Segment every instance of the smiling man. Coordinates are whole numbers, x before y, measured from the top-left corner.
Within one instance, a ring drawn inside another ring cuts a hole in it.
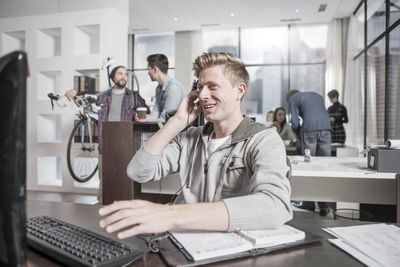
[[[276,228],[292,218],[292,212],[290,206],[290,185],[286,176],[288,169],[284,145],[276,131],[252,120],[244,118],[241,112],[241,101],[247,89],[249,76],[243,62],[229,54],[221,53],[205,53],[197,58],[194,63],[195,76],[199,78],[198,90],[190,93],[182,100],[176,113],[158,132],[153,135],[135,155],[129,164],[127,170],[129,177],[140,183],[161,179],[171,173],[179,173],[182,187],[173,205],[163,205],[141,200],[118,201],[99,210],[99,214],[106,217],[100,221],[100,226],[111,232],[117,231],[119,239],[143,233],[159,233],[175,228],[207,230],[232,231],[240,229]],[[203,127],[192,127],[185,131],[180,132],[202,112],[208,123]]]

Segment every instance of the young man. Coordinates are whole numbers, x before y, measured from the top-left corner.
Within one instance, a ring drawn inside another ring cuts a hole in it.
[[[134,106],[134,103],[131,90],[125,87],[128,81],[128,73],[126,67],[122,66],[117,66],[110,72],[110,77],[114,84],[112,88],[99,94],[97,97],[96,105],[100,107],[98,120],[99,134],[99,151],[101,154],[102,148],[102,124],[106,121],[130,121],[134,120],[136,114],[135,109],[138,107],[146,107],[149,114],[150,111],[146,104],[144,99],[138,94],[136,94],[136,100],[137,106]],[[72,89],[65,94],[70,101],[77,93],[77,90]]]
[[[134,181],[143,182],[160,179],[171,173],[179,172],[182,187],[174,205],[163,205],[141,200],[119,201],[99,209],[99,214],[106,217],[100,221],[100,226],[111,232],[120,231],[118,238],[124,238],[143,233],[159,233],[175,228],[228,231],[240,229],[254,229],[278,227],[292,218],[292,212],[290,206],[290,185],[287,177],[288,169],[284,145],[276,130],[254,122],[250,119],[243,118],[240,105],[247,88],[249,77],[243,62],[229,54],[221,53],[205,53],[197,58],[194,63],[195,76],[199,78],[198,91],[193,91],[184,98],[174,116],[138,150],[128,166],[127,173]],[[208,123],[203,127],[192,127],[185,131],[180,132],[202,112]]]
[[[167,75],[168,69],[168,59],[165,55],[161,54],[154,54],[147,57],[148,67],[148,73],[152,81],[157,81],[158,85],[156,89],[155,105],[152,114],[156,118],[160,118],[165,120],[167,112],[173,112],[178,108],[179,104],[186,94],[185,90],[181,83],[172,77]],[[148,116],[151,118],[153,116]]]

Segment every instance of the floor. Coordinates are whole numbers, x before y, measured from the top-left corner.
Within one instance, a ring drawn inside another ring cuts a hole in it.
[[[97,199],[97,195],[83,194],[72,193],[56,192],[34,191],[28,190],[27,193],[27,199],[30,200],[42,200],[51,201],[66,202],[84,204],[95,204],[98,202]]]

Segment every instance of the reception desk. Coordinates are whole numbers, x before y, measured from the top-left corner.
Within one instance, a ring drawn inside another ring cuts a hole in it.
[[[157,194],[143,194],[141,188],[141,184],[132,181],[126,174],[126,169],[129,162],[135,153],[142,145],[146,141],[160,128],[157,122],[104,122],[103,127],[103,144],[102,159],[103,165],[102,176],[103,184],[102,188],[103,200],[103,204],[109,204],[116,200],[124,200],[136,198],[144,199],[152,201],[159,200],[162,202],[166,202],[170,200],[170,196],[166,196]]]

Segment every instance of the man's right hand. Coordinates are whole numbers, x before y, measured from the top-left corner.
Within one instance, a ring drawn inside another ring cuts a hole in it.
[[[196,91],[192,91],[187,95],[183,98],[174,116],[176,118],[180,121],[184,121],[185,125],[189,124],[195,120],[202,111],[201,105],[200,104],[198,100],[197,99],[197,103],[194,103],[199,96],[199,90],[194,90]]]
[[[73,99],[77,93],[78,92],[74,89],[72,89],[68,91],[65,93],[65,95],[68,99],[69,101],[73,100]]]
[[[182,100],[174,116],[169,119],[162,128],[157,131],[145,144],[144,146],[147,151],[148,152],[155,155],[159,155],[168,143],[181,131],[190,123],[195,120],[202,111],[200,104],[195,104],[194,101],[199,97],[199,91],[193,91],[186,95]]]

